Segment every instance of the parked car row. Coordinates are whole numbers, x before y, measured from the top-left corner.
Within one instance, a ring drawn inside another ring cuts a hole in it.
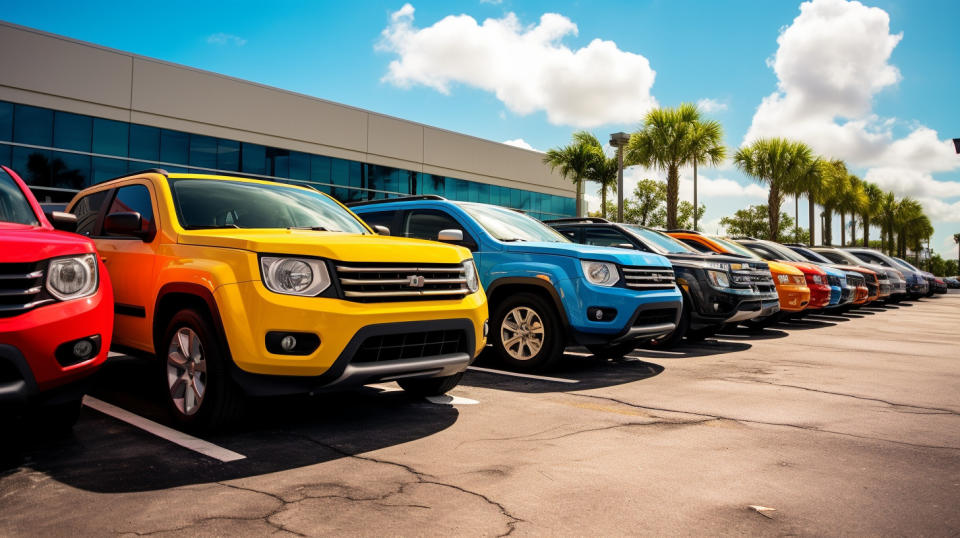
[[[442,395],[458,384],[465,370],[489,343],[491,356],[513,370],[538,371],[557,363],[568,345],[583,345],[599,357],[620,357],[640,346],[667,347],[712,334],[725,325],[743,323],[762,326],[788,315],[927,294],[930,279],[902,260],[892,260],[876,252],[788,246],[746,238],[735,241],[687,231],[666,232],[594,219],[560,219],[546,224],[521,213],[493,205],[452,201],[430,195],[356,203],[351,210],[326,194],[307,187],[232,177],[171,173],[155,168],[107,181],[79,192],[62,212],[44,212],[14,171],[3,167],[0,184],[0,403],[17,414],[52,413],[63,426],[76,420],[85,383],[112,349],[156,358],[156,380],[165,387],[166,404],[175,420],[188,428],[216,428],[238,420],[250,396],[303,393],[389,381],[418,396]]]

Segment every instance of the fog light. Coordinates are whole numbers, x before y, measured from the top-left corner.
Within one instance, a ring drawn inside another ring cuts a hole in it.
[[[289,351],[293,350],[296,346],[297,342],[295,337],[291,335],[287,335],[282,338],[280,344],[281,342],[281,348],[285,351]]]
[[[606,322],[611,321],[617,316],[617,310],[612,308],[604,307],[589,307],[587,310],[587,319],[591,321],[595,321]]]
[[[289,355],[308,355],[312,353],[320,346],[320,340],[318,335],[312,333],[279,331],[271,331],[266,334],[265,341],[265,345],[268,352],[276,354]]]
[[[93,351],[94,347],[93,343],[86,339],[84,339],[75,343],[73,347],[73,354],[77,359],[82,360],[88,357]]]

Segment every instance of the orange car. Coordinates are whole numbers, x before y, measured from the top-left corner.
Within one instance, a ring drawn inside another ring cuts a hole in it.
[[[810,290],[806,283],[804,273],[795,267],[779,262],[769,261],[768,265],[776,286],[780,303],[780,310],[788,313],[801,311],[805,309],[810,299]],[[755,260],[760,258],[745,248],[723,239],[691,231],[673,231],[668,234],[700,252],[713,252],[745,256]]]

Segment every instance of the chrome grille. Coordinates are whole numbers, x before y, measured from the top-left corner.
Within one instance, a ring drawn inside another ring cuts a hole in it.
[[[624,275],[626,287],[636,289],[653,290],[660,289],[673,289],[675,286],[675,275],[672,268],[656,267],[626,266],[622,268]]]
[[[338,280],[345,299],[362,302],[445,299],[462,297],[469,293],[463,267],[459,264],[387,264],[349,263],[345,262],[336,266]]]
[[[744,288],[748,287],[762,293],[769,293],[775,291],[775,285],[771,274],[767,266],[748,266],[749,269],[734,270],[731,274],[732,282],[735,287]]]
[[[855,287],[865,286],[865,281],[863,277],[859,275],[855,275],[851,274],[846,277],[848,285]]]
[[[0,263],[0,317],[8,317],[17,315],[36,307],[54,301],[42,291],[46,264],[42,263]]]
[[[841,287],[841,283],[840,278],[834,275],[829,275],[828,273],[827,278],[828,284],[832,287]]]

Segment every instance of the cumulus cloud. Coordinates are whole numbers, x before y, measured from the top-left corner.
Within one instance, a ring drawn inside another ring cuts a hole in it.
[[[960,195],[960,183],[934,180],[932,173],[957,169],[960,165],[950,141],[940,139],[936,131],[917,124],[906,137],[896,138],[893,129],[898,122],[895,118],[881,118],[871,111],[876,93],[899,83],[901,72],[889,62],[891,53],[903,37],[902,33],[891,34],[889,16],[884,10],[848,0],[811,0],[801,4],[800,13],[778,38],[778,50],[768,63],[778,77],[778,90],[761,101],[743,143],[765,136],[785,136],[805,141],[823,156],[843,159],[854,168],[868,168],[865,178],[899,195],[918,197],[930,212],[943,214],[943,208],[932,203],[935,199]]]
[[[697,180],[698,202],[708,204],[711,198],[738,198],[760,202],[766,200],[768,192],[766,188],[756,183],[743,184],[734,180],[722,177],[712,178],[699,171]],[[662,171],[638,166],[631,166],[624,169],[625,195],[630,195],[639,181],[646,178],[666,182],[666,173]],[[693,175],[692,168],[688,167],[680,169],[679,199],[693,201]]]
[[[206,40],[208,44],[223,45],[229,45],[242,46],[247,43],[247,39],[231,34],[219,32],[208,36]]]
[[[522,138],[518,138],[514,139],[508,140],[501,142],[504,144],[514,146],[516,147],[534,151],[541,151],[534,148]]]
[[[561,43],[565,37],[578,35],[578,28],[569,18],[555,13],[544,13],[537,24],[523,24],[513,12],[498,19],[489,18],[480,23],[469,15],[450,15],[427,27],[419,28],[414,25],[414,7],[409,3],[390,15],[389,24],[383,31],[376,49],[396,54],[382,80],[400,87],[425,86],[447,95],[454,84],[463,84],[494,93],[512,112],[523,115],[544,111],[550,124],[593,127],[605,124],[638,122],[657,102],[650,92],[656,74],[645,56],[621,50],[611,41],[593,39],[587,46],[573,50]]]
[[[710,98],[704,98],[697,101],[698,108],[704,112],[709,113],[719,112],[727,110],[728,106],[726,103]]]

